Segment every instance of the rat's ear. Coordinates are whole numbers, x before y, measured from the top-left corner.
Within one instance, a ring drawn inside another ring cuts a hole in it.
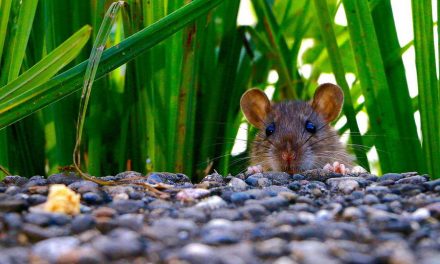
[[[343,104],[344,98],[343,92],[339,86],[329,83],[324,83],[319,86],[315,92],[312,104],[312,106],[317,113],[318,113],[324,118],[325,122],[330,122],[337,118],[339,115]]]
[[[264,127],[264,121],[271,108],[270,101],[267,97],[265,93],[261,90],[255,88],[249,90],[242,95],[240,102],[241,109],[246,118],[251,124],[260,129]]]

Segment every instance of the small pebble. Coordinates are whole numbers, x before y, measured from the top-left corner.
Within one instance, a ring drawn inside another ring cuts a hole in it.
[[[90,215],[85,214],[84,216],[83,214],[75,217],[74,218],[71,223],[71,229],[73,233],[77,234],[88,230],[94,227],[96,223],[94,217]]]
[[[37,243],[33,246],[32,251],[33,253],[41,258],[53,263],[57,262],[60,256],[70,251],[79,246],[80,242],[77,238],[71,237],[57,237],[55,238],[51,238]]]
[[[403,178],[404,176],[402,174],[392,173],[387,173],[378,178],[379,183],[381,181],[389,180],[396,181],[397,181]]]

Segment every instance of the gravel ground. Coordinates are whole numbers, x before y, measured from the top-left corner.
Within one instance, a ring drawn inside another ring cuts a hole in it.
[[[198,263],[274,263],[279,264],[308,263],[440,263],[440,180],[429,181],[428,176],[415,173],[387,174],[382,177],[366,174],[355,177],[329,173],[317,170],[301,174],[269,173],[223,177],[217,174],[209,175],[200,184],[192,184],[184,174],[156,173],[146,176],[133,172],[126,172],[103,179],[166,184],[173,186],[165,191],[170,198],[158,198],[138,184],[128,184],[117,186],[101,186],[89,181],[84,181],[73,175],[56,174],[46,178],[37,175],[29,179],[18,176],[7,176],[0,184],[0,263]],[[81,195],[81,213],[73,216],[36,211],[47,198],[49,184],[64,184]]]

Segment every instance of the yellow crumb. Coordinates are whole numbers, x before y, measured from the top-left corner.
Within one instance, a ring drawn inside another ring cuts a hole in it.
[[[80,195],[76,193],[62,184],[55,184],[50,186],[48,198],[44,206],[44,210],[49,212],[69,214],[72,215],[78,214],[80,211]]]

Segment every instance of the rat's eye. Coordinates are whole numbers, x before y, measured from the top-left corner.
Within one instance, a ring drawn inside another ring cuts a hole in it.
[[[275,132],[275,122],[274,124],[273,122],[269,124],[266,128],[265,132],[267,137],[271,135]]]
[[[316,126],[310,121],[306,121],[305,128],[308,132],[313,134],[316,133]]]

